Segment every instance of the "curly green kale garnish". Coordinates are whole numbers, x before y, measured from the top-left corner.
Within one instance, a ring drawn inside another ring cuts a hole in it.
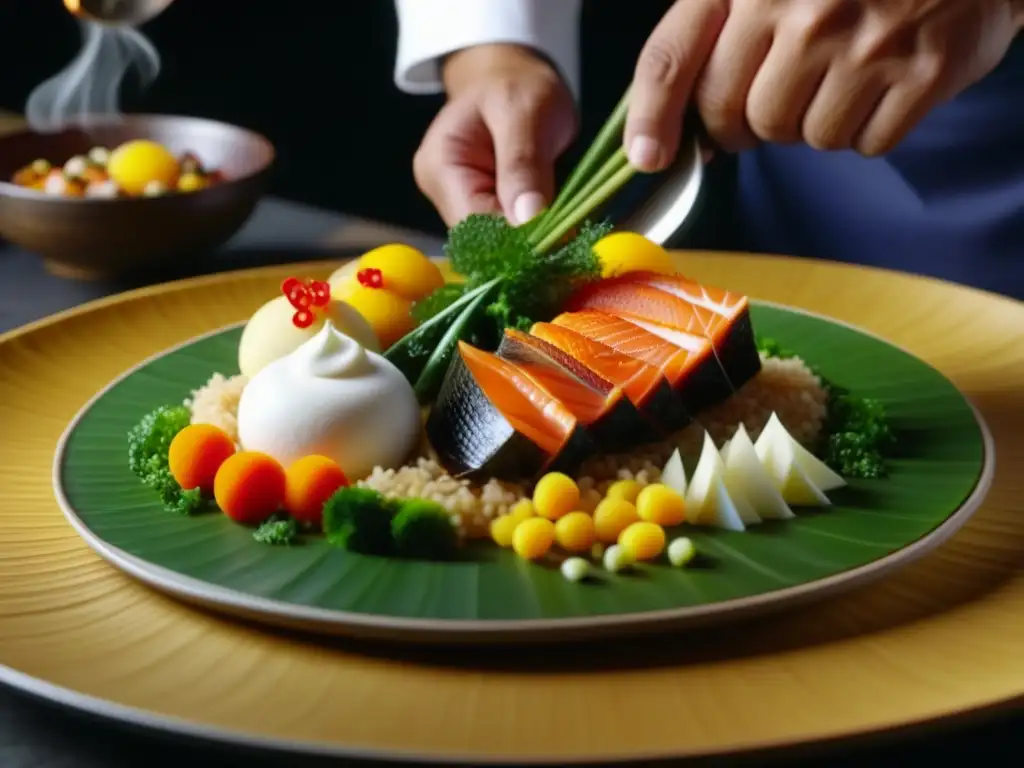
[[[167,511],[185,515],[192,515],[206,510],[211,506],[198,489],[183,490],[172,476],[168,466],[168,452],[172,439],[191,422],[190,410],[183,406],[162,406],[146,414],[128,433],[128,462],[130,470],[147,486],[155,491]]]
[[[253,533],[253,537],[257,542],[274,546],[289,546],[295,541],[298,535],[298,524],[294,519],[286,516],[276,515],[263,522]]]

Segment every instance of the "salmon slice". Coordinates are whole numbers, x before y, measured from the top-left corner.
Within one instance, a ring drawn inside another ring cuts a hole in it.
[[[640,360],[658,369],[675,392],[682,397],[684,406],[691,416],[701,409],[723,399],[731,392],[731,388],[722,389],[722,374],[709,342],[702,337],[682,334],[680,338],[686,344],[677,344],[625,318],[597,311],[564,312],[553,320],[554,325],[567,328],[622,353]]]
[[[566,406],[569,410],[603,448],[616,451],[656,437],[622,389],[601,376],[584,363],[538,337],[513,329],[506,329],[496,354],[525,373],[546,392]]]
[[[710,293],[693,281],[683,277],[646,272],[635,272],[600,281],[579,291],[569,302],[569,309],[592,309],[628,319],[677,344],[685,344],[692,335],[702,336],[709,341],[727,382],[734,391],[756,374],[761,366],[751,325],[746,297],[715,289]],[[667,329],[686,335],[668,334]]]
[[[644,419],[651,432],[658,436],[665,436],[688,425],[692,419],[659,369],[640,359],[632,357],[600,342],[587,337],[574,330],[551,323],[539,322],[532,327],[531,333],[558,348],[571,357],[580,361],[596,373],[622,389]]]
[[[442,465],[454,476],[528,480],[549,469],[572,472],[595,447],[570,410],[516,366],[492,354],[459,341],[458,349],[447,372],[437,399],[427,419],[427,436]]]
[[[598,374],[620,387],[637,407],[642,407],[665,380],[659,369],[638,358],[631,357],[607,345],[587,337],[570,328],[538,321],[531,329],[530,333],[556,347],[569,356],[582,362]]]
[[[464,363],[484,394],[495,406],[514,429],[528,438],[550,456],[557,455],[576,427],[577,418],[567,406],[540,386],[519,368],[492,354],[460,341],[459,352]]]
[[[710,310],[687,301],[674,294],[637,279],[635,272],[599,281],[582,289],[571,298],[566,307],[568,311],[591,310],[665,327],[699,339],[706,338],[713,342],[709,335],[709,329],[719,324],[720,317]],[[697,342],[688,342],[688,348]]]
[[[639,272],[632,275],[633,279],[670,293],[696,306],[707,309],[714,313],[714,319],[707,325],[707,334],[715,346],[718,357],[734,386],[739,387],[761,370],[761,363],[750,315],[750,303],[747,296],[716,287],[703,285],[681,275],[667,275],[650,272]]]

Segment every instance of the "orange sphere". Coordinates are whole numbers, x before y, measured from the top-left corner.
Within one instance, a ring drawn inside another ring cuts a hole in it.
[[[213,493],[215,477],[222,464],[236,452],[233,440],[222,430],[215,426],[204,424],[192,424],[180,431],[173,439],[169,447],[168,458],[169,470],[176,481],[185,491],[198,488],[205,494]]]
[[[324,503],[340,488],[349,484],[348,480],[340,466],[330,458],[318,455],[312,455],[295,460],[286,470],[286,484],[284,506],[286,511],[297,521],[317,525],[321,523]]]
[[[258,452],[243,451],[233,455],[222,464],[216,475],[214,486],[214,496],[219,507],[226,515],[237,522],[253,525],[261,523],[279,510],[284,499],[286,483],[284,468],[271,456]]]

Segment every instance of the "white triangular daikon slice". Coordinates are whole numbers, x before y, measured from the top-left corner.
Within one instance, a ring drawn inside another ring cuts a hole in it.
[[[795,462],[814,484],[818,488],[823,492],[843,487],[847,485],[846,481],[801,444],[790,434],[774,412],[765,427],[766,431],[770,429],[776,433],[772,440],[781,442],[785,440],[791,443],[795,458]]]
[[[704,443],[698,463],[690,480],[686,498],[686,509],[687,521],[694,524],[714,526],[736,531],[745,531],[744,522],[724,483],[724,463],[709,434],[705,433]]]
[[[687,480],[684,465],[678,447],[671,456],[662,471],[660,482],[665,485],[671,488],[685,498],[687,490]]]
[[[797,463],[792,443],[788,441],[779,441],[767,452],[762,462],[783,498],[789,505],[823,507],[831,506],[830,500],[813,482]]]
[[[749,501],[762,519],[789,519],[795,516],[760,460],[745,427],[741,424],[733,438],[723,449],[722,453],[725,466],[725,483],[732,496],[741,495]]]

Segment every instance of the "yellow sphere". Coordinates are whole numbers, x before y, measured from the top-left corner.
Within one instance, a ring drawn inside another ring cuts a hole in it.
[[[509,547],[512,545],[514,533],[520,521],[515,518],[511,515],[505,515],[492,521],[490,525],[490,534],[495,543],[502,547]]]
[[[629,232],[614,232],[599,240],[593,248],[601,263],[603,278],[634,271],[649,271],[672,275],[676,270],[674,263],[665,249],[640,234]]]
[[[534,560],[542,557],[549,552],[554,542],[555,536],[554,524],[549,520],[539,517],[534,517],[518,523],[515,529],[512,542],[513,548],[517,555],[525,559]]]
[[[555,524],[555,539],[559,546],[567,552],[576,553],[588,551],[596,541],[596,531],[594,522],[592,517],[583,511],[573,511],[558,520]]]
[[[423,298],[444,284],[444,278],[438,266],[417,249],[401,244],[387,244],[371,250],[358,260],[359,269],[375,268],[380,270],[384,281],[383,287],[399,294],[412,301]]]
[[[536,515],[531,499],[522,499],[514,505],[509,512],[508,516],[513,517],[520,522]]]
[[[187,173],[180,176],[177,183],[177,188],[179,192],[193,192],[205,188],[207,185],[205,179],[197,173]]]
[[[643,561],[652,560],[660,555],[664,551],[666,540],[665,530],[654,522],[633,522],[620,533],[617,543],[628,557],[636,561]]]
[[[615,498],[624,500],[635,504],[640,491],[644,488],[642,484],[635,480],[620,480],[612,484],[608,489],[606,493],[606,498]]]
[[[676,491],[668,486],[661,484],[652,484],[643,489],[636,500],[636,508],[641,519],[650,522],[663,526],[673,526],[681,524],[685,517],[685,502],[682,496]]]
[[[616,543],[621,532],[633,523],[638,522],[640,518],[634,505],[622,499],[606,498],[597,507],[593,516],[598,541],[607,544]]]
[[[135,140],[121,145],[111,153],[107,166],[107,172],[110,177],[122,190],[131,195],[142,195],[148,185],[154,182],[172,189],[176,187],[180,170],[179,163],[172,153],[159,143],[146,140]]]
[[[415,327],[415,322],[410,314],[411,302],[403,297],[391,291],[379,288],[371,288],[360,285],[350,292],[339,297],[358,311],[374,330],[382,348],[387,348]]]
[[[537,515],[550,520],[557,520],[577,508],[580,501],[580,492],[578,487],[572,479],[563,473],[553,472],[547,474],[539,480],[535,487],[533,495],[533,505]]]

